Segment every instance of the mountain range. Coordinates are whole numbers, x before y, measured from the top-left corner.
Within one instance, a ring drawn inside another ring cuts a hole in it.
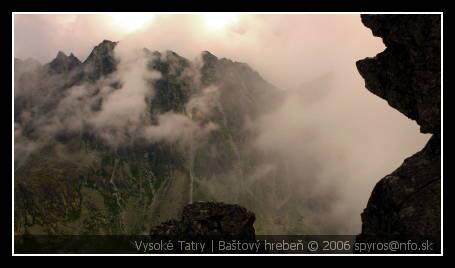
[[[84,62],[72,54],[58,53],[55,59],[44,65],[32,59],[15,59],[14,115],[15,125],[15,234],[146,234],[151,226],[177,216],[186,204],[196,201],[222,201],[241,204],[254,210],[259,220],[258,233],[262,218],[265,226],[274,221],[270,216],[269,202],[272,191],[283,202],[277,208],[278,213],[288,200],[278,187],[259,183],[254,179],[258,167],[276,158],[256,150],[252,145],[257,133],[251,122],[276,108],[284,96],[281,91],[266,81],[247,64],[217,57],[206,50],[193,62],[172,51],[158,52],[144,48],[128,58],[116,54],[117,42],[105,40],[94,48]],[[272,181],[280,180],[278,171],[269,176]]]

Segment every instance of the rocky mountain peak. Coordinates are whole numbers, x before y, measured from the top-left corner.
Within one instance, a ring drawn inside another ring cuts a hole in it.
[[[59,51],[57,54],[56,58],[59,59],[63,59],[67,57],[67,56],[63,51]]]
[[[208,63],[210,63],[218,60],[218,58],[214,55],[208,51],[203,51],[201,54],[203,62],[207,64]]]
[[[113,51],[118,42],[114,42],[107,40],[103,40],[101,43],[94,47],[94,48],[84,63],[85,64],[93,63],[98,61],[99,60],[106,57],[112,57],[113,55]]]
[[[65,73],[70,71],[74,69],[80,65],[81,64],[80,60],[71,53],[68,57],[64,52],[60,51],[57,54],[56,58],[49,63],[48,66],[51,71],[52,72],[60,74],[61,73]]]
[[[84,64],[85,74],[86,72],[88,80],[96,80],[100,77],[108,74],[114,71],[118,62],[114,56],[114,49],[118,43],[108,40],[104,40],[94,48],[83,64]]]

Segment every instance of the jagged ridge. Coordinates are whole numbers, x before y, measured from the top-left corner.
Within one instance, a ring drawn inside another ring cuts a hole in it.
[[[30,156],[25,163],[16,168],[15,175],[15,229],[16,233],[73,234],[135,234],[148,232],[150,226],[170,218],[175,218],[188,201],[187,191],[181,188],[186,187],[188,171],[186,152],[172,144],[160,143],[146,144],[139,139],[131,141],[127,146],[119,146],[114,150],[103,143],[89,127],[80,132],[66,131],[58,134],[52,142]],[[154,82],[155,96],[146,101],[153,122],[153,116],[167,112],[184,113],[188,99],[206,86],[217,85],[221,95],[217,109],[210,119],[222,126],[207,138],[206,143],[196,150],[194,157],[194,171],[197,176],[208,178],[218,175],[224,177],[240,165],[239,152],[235,149],[252,138],[243,128],[245,114],[253,118],[273,106],[276,89],[247,65],[226,59],[220,59],[213,55],[207,58],[208,52],[204,52],[201,70],[200,86],[194,84],[185,76],[185,72],[192,62],[171,51],[161,52],[144,49],[144,55],[148,60],[148,68],[161,72],[161,78]],[[55,115],[62,99],[77,85],[93,87],[92,104],[89,108],[96,111],[102,109],[102,101],[97,101],[97,81],[115,71],[119,62],[115,57],[114,49],[118,43],[105,40],[96,46],[85,61],[81,62],[73,55],[67,56],[62,52],[48,64],[38,66],[32,71],[25,73],[15,72],[15,120],[19,125],[23,114],[41,115],[40,120],[30,120],[23,128],[25,137],[34,141],[40,134],[40,122]],[[55,149],[62,146],[71,152],[73,160],[57,157]],[[196,198],[214,198],[204,191],[196,191]],[[21,68],[22,60],[16,59],[16,70]],[[259,105],[260,100],[269,100],[270,105]],[[31,92],[40,92],[40,94],[26,94]],[[164,201],[157,204],[158,199]]]

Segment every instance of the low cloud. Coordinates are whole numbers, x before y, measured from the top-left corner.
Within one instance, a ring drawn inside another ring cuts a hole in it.
[[[15,117],[15,157],[17,161],[25,159],[32,152],[64,131],[76,131],[85,128],[97,133],[112,147],[130,142],[133,136],[151,142],[187,143],[191,140],[202,140],[220,127],[207,120],[217,105],[220,96],[218,87],[209,87],[192,96],[182,113],[166,112],[158,114],[153,124],[148,118],[147,104],[156,94],[153,84],[163,74],[147,69],[142,47],[160,51],[173,50],[190,59],[197,57],[201,51],[208,50],[216,55],[247,63],[267,80],[284,90],[285,99],[275,110],[249,122],[245,127],[258,135],[249,146],[268,156],[259,165],[252,167],[245,176],[244,192],[250,192],[269,212],[261,220],[272,226],[279,226],[284,221],[288,226],[272,230],[290,233],[289,224],[312,226],[314,232],[358,233],[360,229],[360,215],[376,182],[399,166],[403,160],[423,147],[429,136],[420,134],[417,124],[393,109],[383,100],[369,93],[355,67],[356,60],[379,53],[384,49],[384,44],[362,25],[358,15],[324,15],[304,14],[282,15],[242,15],[236,23],[219,32],[208,31],[199,15],[163,15],[146,27],[134,33],[119,33],[105,22],[109,19],[103,15],[74,15],[70,17],[45,15],[21,15],[15,17],[15,56],[22,58],[34,57],[44,63],[53,58],[58,50],[73,52],[83,60],[95,45],[104,39],[121,40],[115,51],[120,63],[116,72],[94,83],[74,86],[64,92],[58,91],[60,81],[45,76],[34,76],[20,83],[27,89],[39,84],[40,93],[15,87],[15,105],[29,105],[19,100],[24,96],[41,105],[27,109]],[[200,66],[196,60],[182,75],[192,78],[195,87],[200,88]],[[200,181],[200,185],[223,196],[231,196],[235,194],[229,187]],[[61,94],[54,113],[46,111],[46,107],[52,106]],[[257,183],[269,190],[261,197]],[[232,185],[239,181],[226,181]]]

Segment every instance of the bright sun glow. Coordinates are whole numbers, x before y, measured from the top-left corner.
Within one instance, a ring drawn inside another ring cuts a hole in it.
[[[238,18],[238,14],[220,13],[212,13],[210,14],[206,14],[202,15],[205,23],[208,28],[214,30],[221,30],[223,29],[230,24],[236,22]]]
[[[122,27],[125,31],[130,32],[136,31],[142,27],[154,18],[154,14],[138,13],[119,13],[117,14],[110,14],[111,17],[114,23],[118,26]]]

